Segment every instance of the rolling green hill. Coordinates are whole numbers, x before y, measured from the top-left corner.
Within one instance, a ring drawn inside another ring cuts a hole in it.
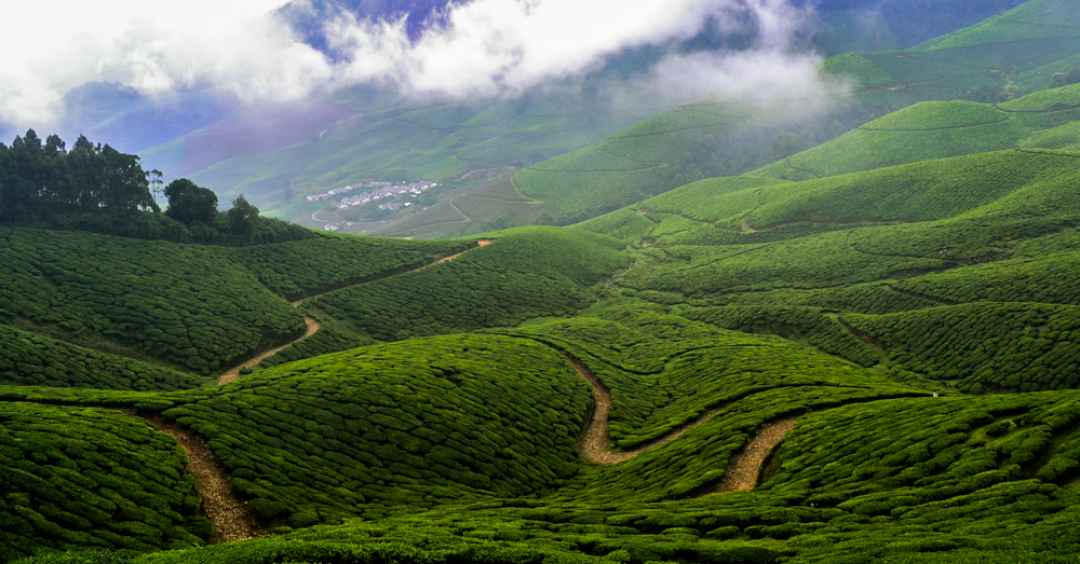
[[[0,559],[8,561],[48,548],[59,549],[83,548],[148,550],[201,544],[209,533],[209,523],[202,517],[192,479],[184,473],[184,456],[171,440],[157,433],[136,418],[115,411],[56,407],[22,403],[0,403],[0,466],[4,472],[3,497],[0,501]]]
[[[1065,85],[988,103],[970,100],[923,102],[886,114],[819,146],[765,164],[752,147],[721,162],[692,141],[736,130],[777,144],[780,132],[707,103],[653,119],[598,145],[518,172],[519,188],[565,219],[627,201],[630,205],[571,227],[526,227],[433,242],[312,235],[288,242],[240,247],[189,245],[29,227],[0,228],[0,558],[32,564],[343,562],[417,562],[453,564],[726,562],[1067,563],[1080,553],[1080,173],[1079,88]],[[862,103],[896,104],[932,91],[969,94],[987,81],[996,89],[1057,67],[1073,38],[1063,2],[1034,0],[992,21],[907,51],[833,59],[878,81],[858,94]],[[914,78],[941,71],[947,63],[969,62],[978,72],[920,86]],[[746,164],[719,177],[698,178],[735,162]]]
[[[304,330],[303,317],[285,301],[423,266],[466,247],[459,243],[423,243],[320,237],[276,244],[235,248],[130,239],[77,232],[5,227],[0,230],[6,244],[1,251],[5,283],[0,289],[0,321],[4,322],[5,382],[12,383],[146,389],[190,387],[205,380],[177,369],[205,375],[214,374],[273,345],[290,341]]]
[[[778,110],[761,114],[727,104],[695,104],[654,116],[599,143],[519,170],[514,182],[527,196],[544,201],[546,218],[556,223],[574,223],[704,178],[747,174],[759,164],[774,163],[755,173],[793,180],[820,177],[922,160],[1013,147],[1034,130],[1071,121],[1075,115],[1059,105],[1037,105],[1038,112],[1016,113],[1025,104],[1037,104],[1037,97],[995,106],[1021,94],[1053,86],[1057,75],[1072,68],[1067,63],[1080,49],[1080,28],[1071,30],[1057,15],[1070,9],[1064,0],[1049,0],[1037,3],[1028,2],[998,19],[952,33],[927,45],[900,51],[841,54],[824,62],[826,75],[852,83],[849,100],[838,94],[837,108],[822,116],[799,116],[777,121]],[[1045,95],[1057,100],[1072,98],[1077,88]],[[860,124],[864,124],[832,142],[810,147]],[[986,102],[932,102],[906,107],[920,101],[960,99]],[[1025,21],[1022,40],[1015,34],[1021,20]],[[903,108],[900,112],[865,123],[869,119]]]

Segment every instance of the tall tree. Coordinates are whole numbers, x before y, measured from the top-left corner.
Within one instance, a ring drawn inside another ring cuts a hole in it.
[[[233,234],[250,237],[254,230],[255,225],[259,215],[259,209],[248,202],[244,196],[240,194],[233,202],[233,206],[227,213],[230,230]]]
[[[71,201],[72,205],[80,209],[89,210],[98,207],[103,195],[103,189],[105,180],[103,167],[100,166],[99,149],[84,136],[80,136],[67,157],[67,170],[73,193]]]
[[[23,137],[16,137],[11,147],[14,176],[11,183],[11,206],[8,211],[12,219],[28,219],[33,213],[35,200],[44,189],[45,179],[44,149],[40,138],[33,129],[29,129]]]
[[[202,223],[212,224],[217,216],[217,196],[213,191],[200,187],[188,179],[179,179],[169,184],[164,191],[169,203],[167,214],[171,217],[185,224]]]
[[[4,144],[0,142],[0,220],[8,219],[8,210],[12,209],[14,192],[13,184],[14,180],[13,161],[10,149]]]

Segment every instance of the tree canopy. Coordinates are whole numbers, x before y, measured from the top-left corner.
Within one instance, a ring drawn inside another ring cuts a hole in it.
[[[315,234],[299,226],[259,217],[259,210],[242,196],[234,200],[232,209],[225,214],[218,211],[218,196],[211,190],[186,179],[175,180],[161,191],[163,172],[144,169],[138,156],[123,153],[107,145],[95,144],[81,135],[70,150],[60,136],[52,135],[43,140],[32,128],[8,145],[0,143],[0,224],[24,224],[89,231],[145,239],[163,239],[184,242],[235,244],[268,243],[312,238]],[[169,205],[166,214],[159,207],[156,197],[166,197]]]
[[[70,151],[58,136],[50,135],[44,143],[33,129],[15,139],[10,147],[0,143],[0,221],[33,221],[57,212],[72,211],[104,211],[121,213],[158,210],[150,189],[150,174],[141,167],[139,157],[122,153],[108,145],[94,144],[81,136]]]
[[[167,215],[185,224],[203,223],[210,224],[214,222],[218,212],[217,208],[218,200],[217,195],[211,190],[200,187],[188,179],[178,179],[169,184],[164,191],[169,203]]]
[[[239,195],[233,202],[233,207],[227,212],[227,216],[230,230],[234,235],[250,236],[254,228],[259,215],[259,209],[255,206],[249,203],[243,195]]]

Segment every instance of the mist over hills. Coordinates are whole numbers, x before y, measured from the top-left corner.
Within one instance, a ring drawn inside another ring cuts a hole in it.
[[[263,564],[268,562],[478,564],[894,563],[898,564],[1073,563],[1080,552],[1080,13],[1072,0],[985,2],[821,2],[812,13],[781,1],[531,2],[476,0],[440,24],[437,4],[313,1],[273,6],[270,28],[200,36],[213,44],[173,51],[174,34],[124,50],[162,65],[64,91],[97,139],[27,132],[0,147],[0,562],[19,564]],[[299,97],[230,98],[227,87],[263,82]],[[175,79],[181,93],[162,100],[131,78]],[[0,96],[0,112],[50,110],[51,105]],[[223,57],[185,80],[171,74],[209,53]],[[306,43],[281,32],[282,17],[307,25]],[[117,61],[113,47],[89,44],[94,65]],[[16,67],[0,92],[27,92]],[[102,142],[152,146],[128,155]],[[267,22],[219,11],[222,21]]]

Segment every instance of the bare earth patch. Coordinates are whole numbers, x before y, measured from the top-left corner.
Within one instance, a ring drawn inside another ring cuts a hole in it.
[[[600,380],[577,358],[564,351],[563,355],[583,379],[590,383],[593,389],[594,401],[593,415],[580,445],[582,456],[588,463],[600,465],[614,465],[626,462],[648,452],[673,442],[690,431],[712,420],[718,413],[714,413],[681,427],[634,450],[624,451],[614,450],[610,445],[608,421],[612,403],[610,393]],[[768,457],[796,425],[794,417],[765,424],[731,463],[717,492],[752,491],[757,485]]]
[[[186,452],[188,459],[187,470],[192,474],[206,514],[213,526],[212,543],[239,541],[258,537],[264,534],[258,526],[251,510],[247,505],[236,497],[224,468],[202,439],[190,432],[155,416],[144,419],[156,429],[173,437]]]
[[[796,427],[796,421],[793,417],[769,423],[760,428],[758,432],[737,456],[730,463],[724,476],[724,480],[717,489],[717,493],[746,492],[754,490],[760,481],[762,471],[770,455],[783,440],[788,433]]]
[[[318,321],[311,317],[305,316],[306,330],[305,334],[299,338],[283,345],[263,352],[258,355],[231,369],[222,374],[218,380],[218,385],[224,385],[232,383],[239,379],[241,371],[245,369],[253,369],[259,365],[264,361],[291,346],[307,339],[313,336],[321,330],[321,326]]]

